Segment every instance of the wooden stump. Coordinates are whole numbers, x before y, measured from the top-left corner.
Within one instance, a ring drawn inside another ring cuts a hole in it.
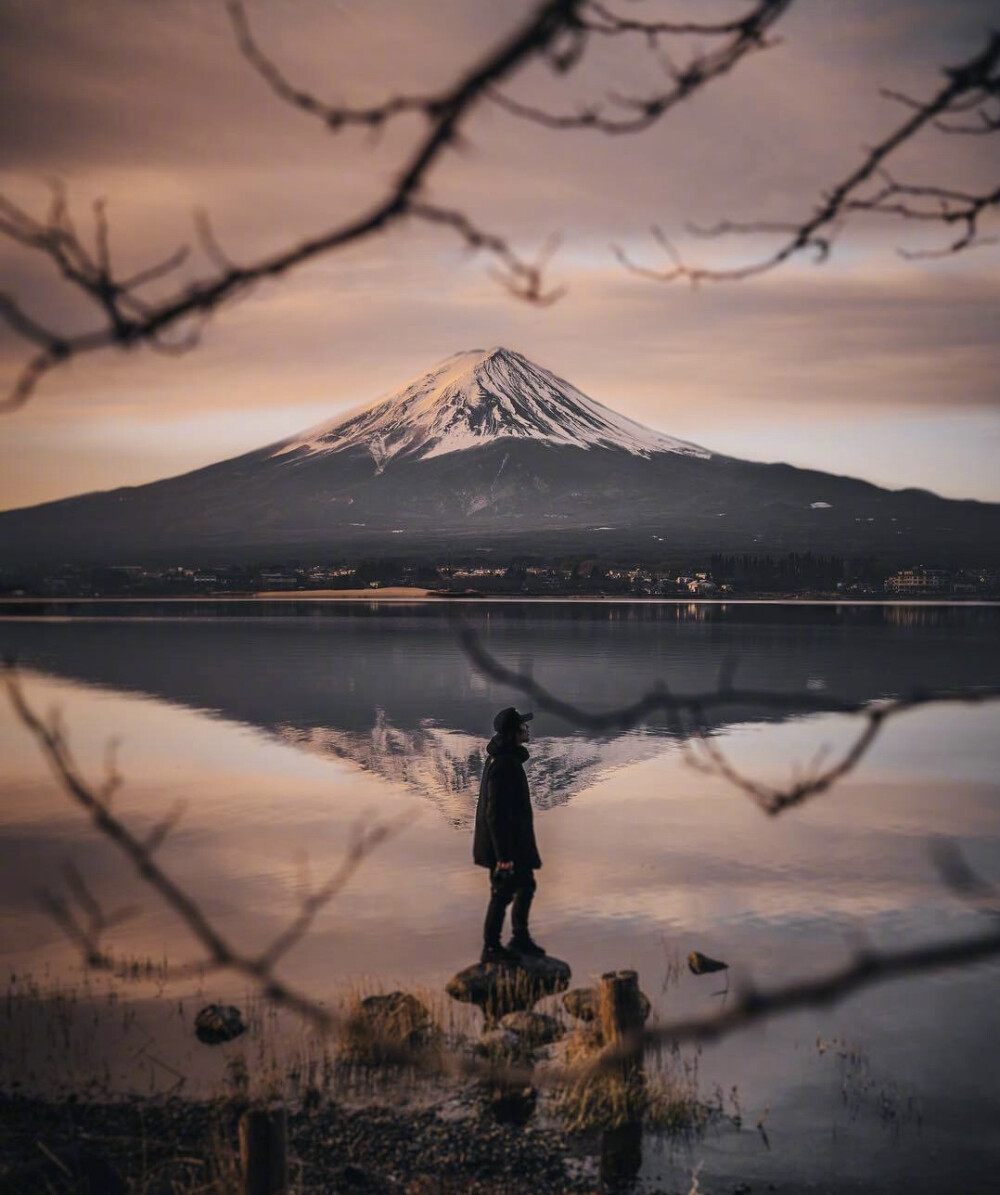
[[[287,1195],[286,1134],[286,1114],[283,1106],[273,1106],[268,1108],[252,1109],[243,1114],[239,1127],[240,1153],[245,1195]]]
[[[599,1011],[602,1036],[605,1047],[624,1048],[628,1052],[622,1063],[622,1077],[627,1079],[641,1068],[643,1053],[641,1038],[645,1019],[636,971],[627,970],[602,974],[599,998]]]
[[[642,1130],[641,1113],[644,1078],[642,1033],[647,1012],[636,971],[625,970],[605,973],[601,978],[597,1011],[605,1050],[624,1050],[623,1056],[612,1069],[608,1077],[615,1086],[624,1111],[624,1121],[602,1132],[600,1166],[601,1181],[607,1191],[630,1190],[642,1164]]]

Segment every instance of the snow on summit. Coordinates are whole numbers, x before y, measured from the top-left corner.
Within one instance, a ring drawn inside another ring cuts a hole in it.
[[[427,458],[478,446],[506,436],[587,449],[594,447],[622,449],[640,457],[665,452],[710,458],[708,451],[643,426],[583,394],[573,386],[507,348],[458,352],[394,393],[338,419],[324,423],[278,446],[273,456],[334,453],[353,446],[366,446],[380,470],[392,457]]]

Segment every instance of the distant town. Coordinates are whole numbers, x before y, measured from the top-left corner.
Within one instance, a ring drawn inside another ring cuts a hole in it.
[[[706,563],[625,564],[595,558],[549,561],[523,556],[502,563],[478,559],[447,562],[427,562],[384,559],[319,563],[224,565],[175,564],[158,566],[122,564],[26,570],[0,567],[0,598],[220,597],[275,593],[404,589],[435,591],[443,596],[598,596],[643,598],[810,597],[975,599],[1000,597],[1000,568],[972,566],[948,568],[927,564],[892,567],[873,560],[851,560],[808,553],[781,556],[715,555]]]

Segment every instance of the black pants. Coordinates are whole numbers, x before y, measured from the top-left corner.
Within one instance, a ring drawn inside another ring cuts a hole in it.
[[[531,869],[498,871],[494,867],[490,874],[490,888],[491,894],[484,925],[484,941],[487,946],[499,945],[507,906],[511,904],[511,927],[514,936],[526,935],[528,931],[528,918],[534,894],[537,886]]]

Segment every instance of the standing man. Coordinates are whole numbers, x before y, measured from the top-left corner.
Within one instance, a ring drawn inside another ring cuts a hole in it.
[[[542,866],[534,835],[532,809],[524,762],[528,757],[526,746],[530,739],[529,722],[534,715],[508,707],[498,712],[493,722],[495,734],[487,746],[488,759],[482,777],[476,815],[473,856],[476,864],[490,869],[490,899],[484,925],[484,943],[481,962],[517,962],[520,956],[544,956],[545,952],[530,936],[528,926],[529,913],[536,886],[533,871]],[[512,936],[506,949],[500,942],[507,906],[511,905]]]

